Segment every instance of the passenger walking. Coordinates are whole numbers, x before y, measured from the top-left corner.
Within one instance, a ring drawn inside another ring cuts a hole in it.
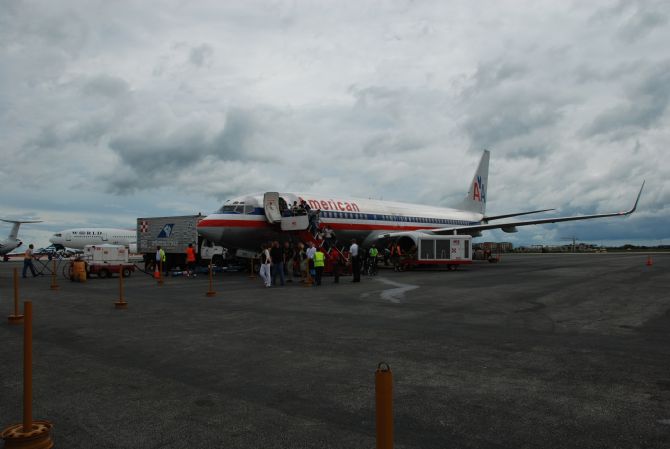
[[[320,286],[323,272],[325,267],[325,255],[319,247],[314,254],[314,262],[315,276],[316,286]]]
[[[22,273],[22,278],[27,278],[26,273],[29,268],[33,277],[39,276],[38,275],[35,270],[33,263],[33,259],[35,258],[34,253],[34,245],[30,244],[28,248],[24,253],[24,263]]]
[[[352,282],[360,282],[360,265],[359,248],[356,242],[356,239],[352,239],[351,244],[349,250],[351,257],[352,270],[353,280]]]
[[[332,246],[334,242],[333,241],[334,232],[327,224],[323,230],[324,246],[324,247],[327,252]]]
[[[294,249],[288,241],[284,243],[283,257],[284,265],[284,269],[286,276],[286,282],[294,282]]]
[[[336,249],[338,248],[334,248],[329,254],[329,260],[333,269],[334,283],[339,283],[339,278],[342,270],[343,264],[343,259],[341,253]]]
[[[315,274],[314,267],[314,255],[316,252],[316,248],[314,242],[309,242],[309,247],[306,251],[306,253],[308,264],[308,275],[307,282],[311,284],[312,282],[312,278]]]
[[[308,259],[305,250],[304,245],[301,241],[298,245],[298,248],[296,256],[298,258],[296,259],[299,265],[299,269],[301,274],[301,282],[307,282],[308,278]]]
[[[190,242],[188,246],[185,252],[186,252],[186,277],[197,277],[194,271],[195,267],[196,259],[196,254],[192,244]]]
[[[280,246],[278,241],[274,241],[272,247],[270,251],[270,255],[272,260],[272,284],[277,285],[276,279],[278,275],[280,279],[280,285],[283,286],[285,285],[284,267],[284,249]]]
[[[301,204],[300,202],[301,207],[305,212],[307,215],[311,211],[311,207],[309,205],[305,200],[301,200]]]
[[[271,258],[270,253],[268,249],[268,245],[264,244],[261,246],[262,250],[260,260],[261,262],[260,271],[259,273],[264,282],[266,288],[270,288],[272,284],[271,275]]]

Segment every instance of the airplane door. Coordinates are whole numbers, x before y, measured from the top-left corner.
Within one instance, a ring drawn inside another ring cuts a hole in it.
[[[108,242],[108,238],[106,233],[104,233],[101,235],[102,241],[106,242],[107,240]]]
[[[66,238],[66,242],[67,240],[68,242],[72,240],[72,234],[73,233],[69,232],[65,234]]]
[[[281,221],[281,212],[279,206],[279,192],[265,192],[263,202],[264,207],[265,215],[269,223],[276,223]]]

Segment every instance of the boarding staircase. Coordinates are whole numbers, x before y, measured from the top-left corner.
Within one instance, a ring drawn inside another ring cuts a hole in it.
[[[314,243],[317,248],[323,247],[324,239],[319,238],[319,231],[325,227],[321,224],[317,224],[316,230],[310,230],[310,225],[309,214],[299,215],[285,215],[281,212],[285,206],[281,206],[283,200],[280,197],[278,192],[268,192],[264,194],[264,208],[266,217],[269,223],[274,224],[279,224],[281,231],[290,233],[305,243]],[[346,259],[339,249],[334,246],[327,249],[326,253],[330,255],[334,250],[336,255],[346,261]]]

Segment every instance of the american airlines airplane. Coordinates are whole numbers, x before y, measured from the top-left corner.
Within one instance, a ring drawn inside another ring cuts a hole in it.
[[[198,231],[203,237],[229,248],[252,250],[257,250],[261,243],[273,240],[285,240],[290,231],[306,230],[306,221],[296,227],[296,217],[286,216],[286,211],[294,201],[300,202],[304,199],[312,210],[320,210],[320,223],[334,229],[340,242],[347,242],[353,237],[365,247],[381,239],[397,239],[401,246],[411,246],[421,234],[463,234],[479,237],[484,230],[498,229],[510,233],[517,232],[517,228],[523,226],[629,215],[635,211],[643,188],[643,183],[633,207],[625,212],[548,218],[520,221],[505,221],[504,219],[547,211],[551,209],[487,216],[486,209],[489,160],[490,152],[485,150],[470,184],[467,195],[456,208],[446,208],[415,204],[366,199],[336,198],[312,194],[271,192],[245,195],[228,201],[215,213],[208,216],[198,224]]]
[[[22,245],[22,241],[17,238],[20,225],[26,223],[39,223],[42,221],[20,221],[12,220],[0,219],[0,221],[8,222],[13,224],[12,228],[7,238],[0,241],[0,255],[5,255]]]
[[[137,249],[137,232],[133,230],[106,228],[78,228],[61,231],[53,234],[49,241],[57,248],[67,248],[83,250],[86,245],[106,244],[123,245],[129,248],[130,253],[134,253]]]

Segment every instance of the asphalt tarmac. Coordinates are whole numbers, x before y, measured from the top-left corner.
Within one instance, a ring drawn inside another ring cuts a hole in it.
[[[670,448],[670,255],[653,255],[653,266],[646,266],[647,254],[505,255],[499,264],[479,262],[455,272],[433,271],[396,273],[386,269],[356,285],[346,276],[337,285],[328,276],[319,289],[293,284],[265,289],[259,278],[250,279],[246,273],[225,273],[214,278],[215,297],[206,297],[207,278],[169,278],[160,288],[151,277],[136,273],[124,283],[128,310],[116,310],[112,303],[118,299],[118,279],[92,279],[83,285],[59,278],[60,291],[49,291],[50,277],[20,279],[20,299],[34,301],[34,417],[53,421],[56,448],[375,448],[374,372],[380,360],[389,363],[394,375],[395,448]],[[19,262],[0,263],[0,373],[0,429],[22,421],[22,326],[6,324],[13,307],[11,271]]]

